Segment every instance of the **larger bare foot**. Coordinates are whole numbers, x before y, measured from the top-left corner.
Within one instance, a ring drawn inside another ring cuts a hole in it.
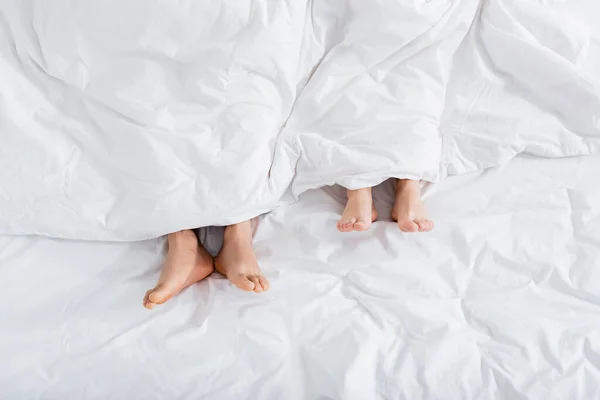
[[[227,226],[225,230],[223,247],[215,260],[215,264],[216,270],[227,277],[234,285],[243,290],[248,291],[253,291],[259,293],[269,289],[269,282],[263,275],[258,265],[252,246],[252,230],[251,221],[245,221],[243,223]]]
[[[428,218],[421,200],[420,185],[419,181],[403,179],[397,182],[395,202],[392,212],[392,219],[397,222],[400,229],[405,232],[423,232],[430,231],[434,226],[433,222]]]
[[[362,188],[364,189],[352,190],[347,190],[347,194],[348,200],[342,216],[337,225],[337,229],[342,232],[357,231],[364,231],[369,229],[373,221],[377,220],[377,212],[373,205],[372,194],[371,188]]]
[[[163,265],[160,277],[156,286],[146,292],[143,303],[146,308],[150,309],[154,308],[157,304],[163,304],[182,290],[191,285],[203,279],[212,273],[213,269],[213,260],[203,247],[199,245],[196,237],[193,231],[187,230],[178,232],[168,235],[168,253],[166,261]]]

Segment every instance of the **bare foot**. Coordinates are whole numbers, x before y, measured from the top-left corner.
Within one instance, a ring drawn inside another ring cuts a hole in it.
[[[392,212],[392,219],[397,222],[399,229],[405,232],[426,232],[431,230],[434,226],[433,222],[428,218],[421,200],[420,187],[420,182],[415,180],[410,180],[404,179],[397,182],[395,202]]]
[[[257,262],[252,246],[252,230],[251,221],[246,221],[238,224],[227,226],[225,230],[223,247],[215,260],[215,264],[216,270],[227,277],[234,285],[243,290],[259,293],[269,289],[269,282],[262,274]]]
[[[150,309],[154,308],[157,304],[163,304],[182,290],[191,285],[203,279],[212,273],[213,269],[213,259],[199,243],[193,231],[187,230],[178,232],[168,235],[168,251],[167,258],[163,265],[160,277],[156,286],[146,292],[143,303],[146,308]]]
[[[371,188],[363,188],[356,190],[347,190],[347,203],[341,218],[337,225],[337,229],[342,232],[357,231],[364,231],[369,229],[373,221],[377,220],[377,212],[373,205]]]

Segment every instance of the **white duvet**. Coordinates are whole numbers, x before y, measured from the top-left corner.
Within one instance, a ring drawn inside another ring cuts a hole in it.
[[[592,153],[600,150],[600,4],[595,0],[564,1],[542,0],[417,0],[239,1],[131,0],[80,1],[0,0],[0,234],[39,234],[76,239],[133,240],[153,237],[184,228],[236,222],[270,210],[289,193],[297,196],[308,189],[336,183],[351,188],[376,184],[392,176],[434,181],[455,174],[497,165],[523,152],[551,158]]]

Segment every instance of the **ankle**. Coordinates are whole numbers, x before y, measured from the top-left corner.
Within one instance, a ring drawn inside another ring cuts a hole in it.
[[[361,195],[362,194],[371,194],[371,188],[369,187],[365,188],[364,188],[353,190],[347,189],[347,197],[349,198]]]
[[[416,180],[402,179],[398,179],[397,182],[396,187],[397,191],[420,191],[420,181]]]
[[[197,246],[197,239],[195,233],[191,230],[183,230],[169,234],[167,239],[169,247],[193,247]]]
[[[236,243],[247,241],[252,242],[252,227],[251,222],[252,221],[248,220],[237,224],[230,225],[225,227],[224,236],[224,242],[238,242]]]

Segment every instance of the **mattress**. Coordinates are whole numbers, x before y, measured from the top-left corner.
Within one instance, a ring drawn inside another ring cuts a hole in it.
[[[425,188],[425,202],[437,227],[428,234],[402,234],[387,217],[393,194],[388,182],[373,191],[382,218],[366,233],[339,233],[334,225],[343,208],[343,189],[331,187],[305,192],[296,203],[283,205],[261,219],[254,243],[259,263],[271,283],[271,290],[261,294],[241,292],[217,274],[187,289],[166,304],[149,311],[142,307],[143,294],[155,283],[164,254],[164,239],[125,243],[79,242],[32,236],[0,236],[0,399],[361,399],[600,399],[600,156],[547,159],[521,155],[504,166],[455,177]]]

